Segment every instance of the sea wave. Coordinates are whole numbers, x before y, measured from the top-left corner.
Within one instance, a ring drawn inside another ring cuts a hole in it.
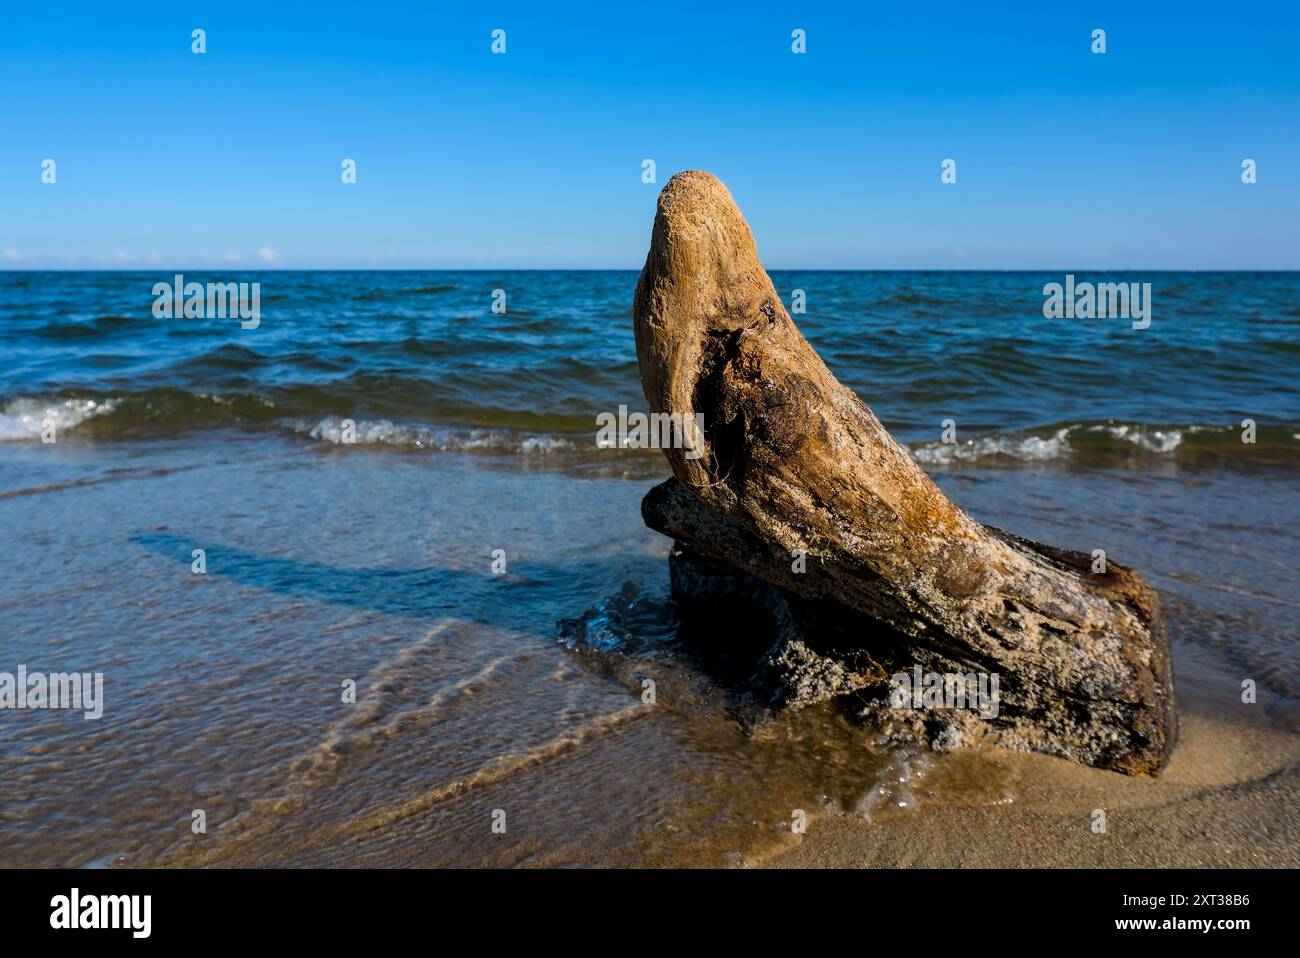
[[[990,458],[1005,457],[1025,462],[1057,459],[1068,453],[1069,445],[1066,435],[1067,430],[1062,429],[1049,436],[1008,436],[992,435],[951,443],[939,441],[908,447],[914,459],[925,465],[948,466],[963,462],[973,462]]]
[[[116,407],[114,400],[99,400],[91,398],[45,400],[30,398],[20,398],[8,403],[0,413],[0,442],[28,440],[40,441],[48,425],[54,426],[54,435],[70,430],[93,417],[110,415]]]
[[[990,466],[1057,462],[1085,465],[1117,465],[1126,462],[1176,462],[1182,466],[1211,460],[1224,466],[1236,462],[1244,465],[1300,461],[1300,435],[1292,427],[1256,426],[1252,443],[1243,427],[1196,424],[1177,426],[1127,422],[1107,421],[1057,424],[1017,433],[990,433],[955,442],[931,441],[909,445],[909,452],[921,465],[944,468],[966,465]]]
[[[417,450],[467,452],[488,452],[527,455],[543,455],[573,451],[577,446],[572,438],[552,435],[536,435],[502,430],[441,428],[432,426],[395,423],[389,420],[353,420],[346,417],[330,416],[313,423],[300,420],[293,424],[293,431],[330,444],[393,447]]]
[[[595,410],[582,414],[572,411],[543,414],[522,409],[433,404],[424,417],[409,415],[406,403],[397,403],[398,415],[374,415],[394,403],[360,403],[349,412],[350,400],[336,397],[334,404],[318,389],[288,391],[271,398],[250,392],[202,393],[167,387],[110,393],[69,393],[14,397],[0,405],[0,442],[41,442],[46,423],[53,423],[57,439],[108,441],[141,438],[176,438],[199,430],[216,428],[277,432],[334,446],[352,445],[405,451],[489,453],[508,455],[583,458],[620,456],[661,461],[657,450],[597,448]],[[911,439],[903,445],[921,466],[932,469],[1001,468],[1056,464],[1074,467],[1139,468],[1164,463],[1186,467],[1209,466],[1252,468],[1260,465],[1300,467],[1300,431],[1295,423],[1255,426],[1254,443],[1244,442],[1241,425],[1167,424],[1107,420],[1054,423],[1016,432],[992,431],[959,438],[956,442]]]

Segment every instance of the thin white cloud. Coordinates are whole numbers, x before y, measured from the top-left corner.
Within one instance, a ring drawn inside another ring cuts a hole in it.
[[[278,253],[267,245],[258,250],[258,257],[265,262],[276,262],[279,258]]]
[[[23,258],[21,253],[17,249],[9,248],[4,251],[3,256],[6,260],[13,261],[18,261]]]

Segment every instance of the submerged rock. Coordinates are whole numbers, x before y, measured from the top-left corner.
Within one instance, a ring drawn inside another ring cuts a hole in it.
[[[646,524],[677,541],[671,562],[674,592],[687,615],[714,616],[724,643],[727,609],[743,606],[761,611],[772,628],[773,646],[757,668],[771,675],[775,700],[795,706],[849,694],[863,698],[861,712],[949,748],[985,739],[1130,773],[1155,772],[1166,760],[1178,735],[1171,658],[1156,595],[1135,573],[1113,562],[1093,573],[1091,556],[1040,545],[977,522],[948,500],[856,395],[837,381],[794,325],[759,261],[750,229],[720,180],[694,170],[674,176],[660,195],[649,252],[635,292],[634,321],[640,376],[651,411],[704,419],[703,447],[665,449],[674,478],[650,491],[642,505]],[[905,694],[891,676],[915,674],[930,676],[997,676],[995,708],[951,707],[952,696]]]

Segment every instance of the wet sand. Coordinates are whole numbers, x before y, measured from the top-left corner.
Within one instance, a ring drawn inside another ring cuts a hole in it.
[[[1163,776],[1144,780],[998,750],[940,755],[891,751],[833,707],[754,719],[737,706],[733,690],[680,643],[667,593],[667,540],[641,525],[639,499],[664,469],[657,456],[565,465],[553,460],[335,449],[323,444],[216,432],[199,442],[78,443],[0,448],[0,513],[13,542],[0,558],[4,665],[105,672],[104,719],[46,711],[0,716],[0,865],[136,866],[634,867],[1296,864],[1300,736],[1296,735],[1292,539],[1203,526],[1215,512],[1284,523],[1295,507],[1289,485],[1273,478],[1148,476],[1139,481],[1096,473],[965,472],[940,480],[983,519],[1069,546],[1100,536],[1157,582],[1170,618],[1184,735]],[[1259,705],[1239,703],[1242,677],[1259,679]],[[582,634],[567,636],[557,621],[587,613]],[[207,550],[207,573],[192,573],[193,548]],[[1093,809],[1107,810],[1107,834],[1092,833]],[[342,680],[357,682],[356,704],[340,701]],[[795,809],[807,813],[808,834],[792,834]],[[508,572],[491,572],[495,548],[506,550]],[[206,811],[207,832],[191,831],[193,810]],[[653,705],[641,699],[645,678],[657,683]],[[495,811],[505,812],[507,831],[492,830]]]
[[[979,789],[922,800],[915,811],[892,812],[869,823],[850,816],[825,816],[812,821],[808,833],[758,864],[779,868],[1016,867],[1300,867],[1300,837],[1295,810],[1300,807],[1300,735],[1201,714],[1186,714],[1183,720],[1183,738],[1168,768],[1157,778],[1137,778],[1081,767],[1053,758],[995,750],[953,757],[952,775],[963,765],[971,783],[983,778],[991,787],[980,800],[973,800]],[[1106,810],[1106,833],[1093,832],[1094,809]],[[1017,798],[1009,801],[1001,789],[1013,790]]]

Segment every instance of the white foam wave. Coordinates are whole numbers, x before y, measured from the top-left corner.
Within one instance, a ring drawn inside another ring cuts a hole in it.
[[[8,403],[0,414],[0,441],[40,440],[47,423],[53,424],[56,436],[95,416],[111,413],[117,404],[114,400],[75,399],[59,400],[45,400],[30,398],[19,398]]]
[[[453,429],[395,423],[389,420],[350,420],[344,417],[331,416],[314,423],[299,421],[294,426],[295,431],[335,445],[350,445],[391,446],[439,451],[494,452],[540,455],[574,449],[572,440],[556,436],[522,434],[488,429]]]
[[[930,442],[906,448],[920,464],[943,467],[956,463],[977,461],[999,456],[1026,462],[1058,460],[1070,456],[1074,444],[1083,445],[1092,436],[1101,436],[1135,445],[1147,452],[1160,455],[1172,453],[1179,447],[1188,433],[1207,430],[1212,427],[1195,427],[1161,429],[1139,424],[1102,423],[1086,425],[1077,424],[1057,429],[1047,436],[1032,435],[1022,436],[994,434],[954,443]]]
[[[1104,432],[1112,437],[1133,443],[1151,452],[1162,453],[1171,452],[1181,444],[1184,433],[1178,429],[1161,430],[1143,426],[1123,424],[1101,424],[1087,427],[1089,432]]]
[[[1061,429],[1047,438],[1035,436],[1022,437],[988,436],[957,443],[928,443],[909,450],[917,461],[924,464],[943,466],[956,462],[971,461],[1001,455],[1024,461],[1050,460],[1063,457],[1069,453],[1068,429]]]

